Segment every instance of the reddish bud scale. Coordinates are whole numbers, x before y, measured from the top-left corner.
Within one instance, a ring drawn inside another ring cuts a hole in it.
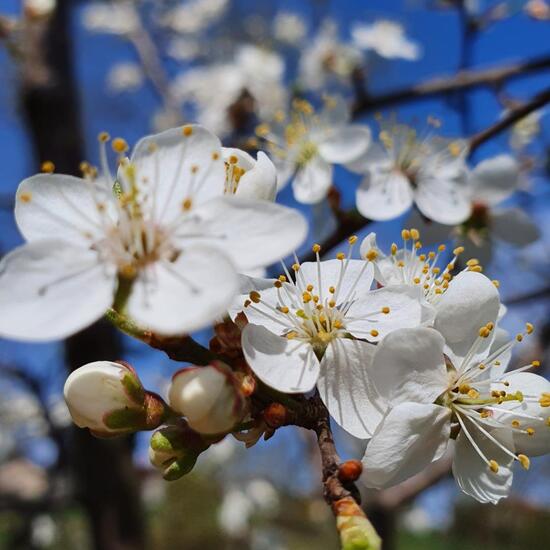
[[[267,425],[272,428],[276,428],[280,427],[284,425],[287,419],[287,410],[282,404],[278,403],[272,403],[266,407],[263,412],[263,417]]]
[[[357,460],[348,460],[340,465],[338,472],[338,477],[343,483],[356,481],[361,475],[363,467],[361,461]]]

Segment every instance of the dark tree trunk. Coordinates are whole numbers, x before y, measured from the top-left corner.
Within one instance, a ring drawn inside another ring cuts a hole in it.
[[[74,0],[58,0],[55,14],[48,20],[29,21],[26,25],[22,46],[21,104],[37,161],[53,161],[57,172],[77,175],[79,165],[84,157],[83,137],[79,115],[79,101],[73,74],[70,29],[70,7]],[[75,479],[77,496],[88,515],[95,548],[99,550],[141,550],[144,546],[144,530],[137,475],[131,459],[132,443],[130,439],[100,440],[94,438],[86,431],[75,428],[68,453]],[[99,323],[68,339],[65,345],[67,368],[71,371],[88,362],[101,359],[118,359],[121,353],[120,341],[110,325]]]

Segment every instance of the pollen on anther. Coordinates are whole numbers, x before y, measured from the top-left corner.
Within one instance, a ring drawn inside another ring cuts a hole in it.
[[[251,301],[255,303],[259,303],[261,300],[260,293],[256,291],[252,291],[249,293],[249,297]]]
[[[541,361],[535,360],[531,362],[531,366],[535,368],[540,366],[540,362]]]
[[[109,134],[106,132],[100,132],[98,136],[98,140],[103,143],[106,143],[110,138]]]
[[[465,248],[461,246],[459,247],[458,247],[453,250],[453,254],[458,256],[459,255],[463,253],[465,249],[463,249]]]
[[[520,426],[520,422],[518,420],[514,420],[511,422],[511,426],[514,428],[519,428]]]
[[[526,455],[522,454],[518,454],[517,456],[518,460],[523,468],[526,470],[529,470],[530,466],[530,460]]]
[[[329,292],[332,294],[336,293],[335,292],[335,288],[334,286],[330,286],[329,288]]]
[[[188,125],[187,125],[182,128],[182,132],[184,136],[188,137],[192,135],[193,131],[193,130],[192,126]]]
[[[238,162],[238,157],[235,155],[231,155],[229,158],[229,163],[232,164],[237,164]]]
[[[286,276],[284,275],[280,275],[278,279],[281,282],[286,282],[287,280]]]
[[[336,258],[341,261],[345,259],[345,254],[343,252],[339,252],[338,254],[337,252]]]
[[[410,229],[410,233],[411,237],[415,240],[417,240],[420,238],[420,234],[418,230],[414,228]]]
[[[372,329],[370,332],[370,334],[372,337],[376,337],[380,334],[379,333],[376,329]]]
[[[494,460],[489,460],[489,464],[488,462],[489,467],[493,473],[498,473],[499,469],[499,464]]]
[[[312,250],[315,254],[316,253],[320,252],[321,248],[321,246],[317,243],[312,246]]]
[[[411,234],[409,230],[405,229],[403,229],[401,233],[402,238],[404,241],[408,241],[411,237]]]
[[[192,174],[196,174],[198,172],[199,168],[199,166],[197,165],[192,165],[190,168],[190,170]]]
[[[44,173],[53,173],[55,170],[55,166],[53,162],[51,161],[44,161],[41,165],[41,171]]]
[[[24,203],[29,203],[32,199],[32,194],[29,192],[21,192],[19,196],[19,200]]]
[[[388,306],[384,306],[383,308],[382,306],[381,312],[384,314],[389,314],[390,312],[390,308]]]
[[[282,286],[282,282],[280,280],[276,280],[275,282],[274,280],[274,286],[277,288],[281,288]]]
[[[121,154],[127,151],[129,147],[127,143],[123,138],[118,137],[113,139],[111,146],[114,152]]]
[[[308,284],[306,288],[307,291],[310,292],[312,291],[314,287],[313,286],[312,284]]]
[[[353,235],[348,238],[348,241],[351,246],[352,245],[356,243],[358,239],[359,238],[355,235]]]
[[[299,271],[300,267],[300,264],[296,263],[295,262],[292,266],[292,268],[295,272]]]
[[[522,334],[518,334],[516,335],[516,339],[518,342],[522,342],[523,340],[523,336]]]
[[[365,255],[365,258],[370,261],[374,261],[377,257],[378,256],[378,252],[374,249],[370,249]]]
[[[182,201],[182,209],[185,211],[187,211],[191,209],[192,207],[192,200],[191,198],[187,198]]]
[[[529,323],[526,323],[526,330],[527,334],[532,334],[534,330],[534,328],[533,324]]]

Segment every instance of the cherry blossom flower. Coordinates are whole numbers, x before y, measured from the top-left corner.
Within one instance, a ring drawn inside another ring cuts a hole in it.
[[[294,108],[288,121],[282,113],[270,124],[262,124],[257,129],[258,136],[266,140],[279,174],[279,188],[284,187],[291,179],[295,198],[299,203],[314,204],[325,198],[332,183],[333,165],[353,162],[364,154],[369,146],[371,133],[367,125],[349,124],[349,112],[343,101],[331,97],[326,99],[323,110],[319,113],[315,113],[312,106],[305,100],[295,100],[293,104]]]
[[[423,327],[395,330],[379,343],[366,368],[366,378],[370,386],[370,401],[353,401],[362,418],[378,419],[379,423],[369,444],[363,460],[366,485],[379,488],[395,485],[417,473],[444,454],[451,438],[456,439],[453,473],[462,490],[482,502],[496,502],[508,493],[512,479],[512,464],[515,460],[528,470],[530,456],[550,452],[549,408],[545,408],[550,383],[540,376],[524,372],[538,365],[537,361],[509,372],[503,372],[510,357],[510,349],[534,329],[529,323],[525,332],[511,341],[501,342],[494,330],[499,308],[498,293],[489,280],[480,273],[466,273],[457,278],[455,286],[443,295],[434,323],[435,329]],[[347,396],[340,388],[340,399],[345,400]],[[361,384],[361,379],[356,376],[355,385]]]
[[[360,372],[365,358],[370,356],[374,348],[371,344],[398,327],[419,325],[430,322],[433,317],[433,310],[423,299],[420,289],[397,285],[387,289],[371,290],[373,279],[373,268],[369,262],[352,259],[351,254],[357,237],[351,237],[349,254],[339,253],[336,259],[324,261],[319,260],[319,245],[314,246],[318,261],[293,264],[294,279],[283,265],[285,274],[274,280],[253,280],[248,282],[253,289],[233,309],[232,313],[243,310],[249,322],[242,331],[242,348],[247,361],[257,376],[268,385],[285,393],[300,393],[310,391],[317,383],[320,388],[330,387],[337,380],[342,384],[353,373]],[[333,414],[340,416],[338,410],[346,404],[338,401],[332,395],[324,395],[325,402]]]
[[[275,17],[273,21],[273,33],[276,39],[283,43],[295,46],[299,45],[302,42],[306,35],[307,31],[306,25],[302,17],[296,13],[281,11]]]
[[[379,20],[371,24],[356,24],[352,29],[352,36],[354,44],[359,48],[363,50],[372,50],[382,57],[389,59],[394,59],[399,58],[413,61],[420,57],[421,50],[418,44],[412,41],[406,36],[403,28],[399,23],[388,20]]]
[[[144,75],[142,69],[138,64],[131,62],[124,62],[115,64],[111,67],[107,76],[107,86],[111,91],[120,93],[121,92],[134,91],[140,88],[144,82]]]
[[[462,142],[427,137],[419,138],[415,130],[404,125],[390,124],[381,121],[380,143],[373,144],[361,159],[347,165],[351,171],[367,174],[357,191],[356,199],[358,211],[367,218],[379,221],[389,220],[406,212],[414,203],[423,215],[442,224],[453,225],[463,222],[470,215],[471,207],[467,184],[467,168],[465,162],[466,147]]]
[[[0,265],[0,303],[4,314],[0,323],[0,333],[7,337],[26,340],[45,340],[61,338],[80,330],[100,317],[111,305],[143,327],[165,335],[187,332],[206,326],[226,310],[238,290],[237,269],[246,270],[268,265],[291,251],[304,238],[307,228],[304,220],[297,212],[270,202],[223,194],[226,183],[225,165],[219,139],[201,126],[190,125],[141,139],[129,160],[124,156],[127,146],[123,139],[113,139],[113,147],[119,154],[119,169],[114,188],[107,161],[105,136],[101,136],[102,175],[94,178],[96,170],[86,165],[84,179],[54,174],[41,174],[23,181],[17,191],[15,217],[20,230],[28,243],[7,255]]]
[[[91,31],[124,35],[137,31],[140,25],[139,19],[132,1],[122,0],[123,1],[105,3],[101,2],[95,2],[86,7],[83,13],[82,19],[84,27]]]

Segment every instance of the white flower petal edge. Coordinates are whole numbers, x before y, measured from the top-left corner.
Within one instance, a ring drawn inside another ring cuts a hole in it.
[[[366,439],[372,436],[382,417],[383,410],[376,406],[377,396],[368,378],[368,368],[375,350],[375,346],[361,341],[341,338],[330,343],[321,362],[321,369],[319,379],[317,384],[320,396],[335,421],[350,434],[361,439]]]
[[[511,208],[507,209],[499,209],[491,212],[490,221],[490,228],[494,237],[501,240],[516,246],[525,246],[539,239],[541,235],[539,228],[526,212],[518,208]]]
[[[326,138],[319,143],[319,153],[326,162],[333,164],[343,164],[354,161],[366,152],[370,144],[371,138],[371,132],[368,126],[364,125],[351,125],[338,128],[328,134]]]
[[[61,241],[51,240],[41,240],[19,247],[4,257],[0,265],[1,284],[0,289],[0,336],[27,341],[43,341],[61,339],[82,329],[100,318],[111,304],[116,286],[115,270],[100,262],[96,252]]]
[[[504,154],[481,161],[474,169],[471,174],[470,180],[470,184],[472,188],[472,197],[474,201],[482,202],[490,206],[494,206],[510,196],[518,188],[520,171],[517,161],[509,155]]]
[[[245,357],[254,372],[264,383],[284,393],[304,393],[313,389],[318,379],[320,366],[312,347],[298,340],[291,340],[274,334],[262,326],[251,324],[247,324],[242,333],[242,344]]]
[[[139,325],[150,329],[157,333],[166,335],[193,331],[208,325],[227,310],[238,290],[238,277],[233,264],[228,258],[220,254],[216,248],[204,247],[189,247],[181,252],[174,262],[160,262],[141,272],[135,281],[127,303],[127,312]]]
[[[444,454],[449,442],[451,410],[437,405],[405,402],[396,406],[385,416],[368,445],[363,460],[363,480],[368,487],[381,488],[395,485],[417,473]]]
[[[320,157],[315,157],[308,162],[305,166],[299,169],[292,182],[292,186],[296,200],[301,203],[308,204],[314,204],[319,202],[324,199],[332,183],[333,166]]]

